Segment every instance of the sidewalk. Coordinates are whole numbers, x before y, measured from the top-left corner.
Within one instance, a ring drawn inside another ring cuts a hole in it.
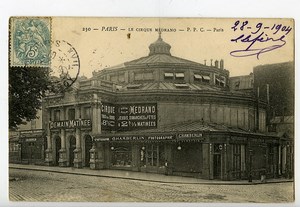
[[[102,177],[114,178],[136,180],[141,181],[145,181],[165,183],[190,184],[196,184],[219,185],[248,185],[263,184],[274,183],[293,182],[293,179],[285,179],[281,178],[277,179],[267,179],[265,183],[261,183],[260,180],[253,180],[251,184],[247,180],[233,181],[209,180],[188,177],[174,176],[168,176],[160,174],[150,173],[138,172],[119,170],[93,170],[86,168],[81,169],[69,167],[43,166],[33,165],[11,164],[10,162],[9,167],[11,169],[17,169],[30,170],[50,172],[71,174],[78,175],[82,175]]]

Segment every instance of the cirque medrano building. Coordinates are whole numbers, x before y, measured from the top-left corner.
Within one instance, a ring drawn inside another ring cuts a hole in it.
[[[45,101],[48,120],[46,157],[45,161],[47,165],[72,166],[80,168],[87,167],[98,170],[113,169],[159,173],[166,173],[176,175],[197,177],[207,179],[221,179],[225,180],[246,179],[250,174],[254,177],[258,177],[262,172],[271,177],[277,176],[285,164],[281,158],[285,154],[283,140],[275,136],[266,136],[266,103],[257,101],[255,97],[245,93],[229,90],[229,71],[224,68],[224,60],[216,61],[208,65],[172,56],[171,51],[171,46],[159,36],[158,40],[148,46],[150,51],[147,56],[93,73],[92,78],[81,79],[76,86],[64,93],[48,96]]]

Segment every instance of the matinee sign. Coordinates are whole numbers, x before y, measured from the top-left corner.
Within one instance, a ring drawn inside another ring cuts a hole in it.
[[[57,129],[74,128],[88,128],[92,127],[92,123],[90,119],[80,119],[76,120],[71,120],[55,121],[51,121],[49,124],[50,129]]]
[[[146,104],[123,104],[118,106],[117,117],[117,129],[120,130],[127,130],[140,129],[157,128],[157,104],[155,103],[148,103]]]

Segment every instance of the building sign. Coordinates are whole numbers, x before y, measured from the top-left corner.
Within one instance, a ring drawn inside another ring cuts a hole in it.
[[[200,140],[204,140],[204,138],[202,133],[194,132],[188,132],[184,133],[178,133],[177,135],[177,139],[178,141],[191,140],[195,139]]]
[[[150,103],[148,104],[126,104],[120,105],[118,106],[117,121],[117,126],[119,130],[123,130],[142,129],[157,128],[157,104]]]
[[[115,130],[116,124],[116,112],[117,110],[115,105],[107,103],[102,103],[101,108],[101,128],[104,130]]]
[[[157,141],[170,140],[174,140],[176,136],[175,134],[168,134],[166,135],[126,135],[116,136],[98,137],[93,140],[96,141],[101,142],[106,141]]]
[[[50,129],[59,129],[76,128],[90,128],[92,127],[92,123],[90,119],[80,119],[76,120],[72,120],[56,121],[50,121],[49,125]]]
[[[157,128],[157,103],[135,104],[121,104],[115,105],[106,103],[102,103],[101,112],[101,123],[102,129],[106,130],[123,131],[135,130]]]
[[[43,133],[43,130],[41,129],[37,129],[33,130],[26,130],[20,131],[21,136],[22,135],[26,135],[37,134]]]
[[[36,142],[38,140],[35,138],[29,138],[25,139],[25,142]]]

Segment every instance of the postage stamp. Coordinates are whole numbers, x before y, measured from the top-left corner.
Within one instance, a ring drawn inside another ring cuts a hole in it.
[[[30,66],[47,67],[50,65],[51,37],[51,17],[11,17],[10,20],[10,66]]]

